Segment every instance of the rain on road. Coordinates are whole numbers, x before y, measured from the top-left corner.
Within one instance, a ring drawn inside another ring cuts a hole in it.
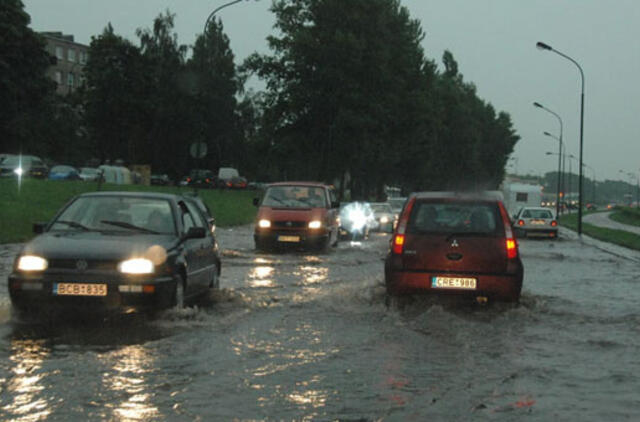
[[[384,306],[383,262],[389,235],[378,234],[359,245],[344,243],[326,255],[288,253],[260,255],[254,251],[250,228],[219,229],[219,240],[224,252],[222,289],[197,308],[103,321],[55,321],[45,324],[26,323],[12,316],[5,282],[17,245],[3,246],[0,251],[0,420],[101,420],[144,421],[169,420],[462,420],[515,420],[525,416],[538,420],[637,420],[640,415],[639,380],[640,315],[636,256],[619,257],[565,233],[560,241],[520,241],[525,274],[522,304],[478,306],[431,299],[417,299],[397,308]]]

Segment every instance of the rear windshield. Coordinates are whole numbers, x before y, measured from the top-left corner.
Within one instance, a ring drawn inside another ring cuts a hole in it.
[[[549,219],[553,218],[553,216],[550,210],[539,210],[527,209],[523,211],[522,217],[525,218],[532,218]]]
[[[472,234],[494,236],[502,236],[504,232],[497,203],[488,202],[432,201],[424,202],[420,201],[414,204],[407,229],[407,233],[467,234]]]

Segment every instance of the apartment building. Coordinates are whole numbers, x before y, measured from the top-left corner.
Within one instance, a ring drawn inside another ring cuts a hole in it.
[[[67,35],[60,32],[42,32],[40,33],[45,39],[47,52],[56,59],[51,61],[56,64],[51,65],[45,74],[57,83],[57,94],[66,95],[78,88],[84,83],[83,69],[88,59],[88,46],[74,42],[74,35]]]

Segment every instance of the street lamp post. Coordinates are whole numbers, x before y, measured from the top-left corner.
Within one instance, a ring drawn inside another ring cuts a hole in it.
[[[551,135],[546,132],[545,131],[545,135],[553,137],[559,141],[558,173],[557,193],[556,210],[556,215],[559,215],[560,209],[559,202],[560,196],[560,192],[565,187],[561,185],[561,181],[563,170],[561,166],[563,161],[562,157],[563,145],[563,122],[560,116],[555,112],[549,109],[543,105],[537,102],[532,103],[535,107],[543,109],[557,118],[560,126],[559,138]]]
[[[581,237],[582,231],[582,218],[583,196],[583,191],[582,187],[583,183],[583,174],[582,170],[583,156],[583,143],[584,109],[584,90],[585,86],[584,73],[580,65],[575,60],[563,53],[542,42],[537,42],[536,46],[538,49],[551,51],[570,61],[575,64],[579,71],[581,76],[581,98],[580,121],[580,134],[579,157],[579,186],[578,221],[577,230],[578,228],[578,233]]]
[[[544,135],[548,136],[559,141],[558,163],[557,188],[556,212],[557,217],[560,215],[560,203],[559,205],[560,199],[561,186],[562,172],[562,168],[563,146],[562,142],[561,137],[559,138],[555,136],[548,132],[544,132]]]

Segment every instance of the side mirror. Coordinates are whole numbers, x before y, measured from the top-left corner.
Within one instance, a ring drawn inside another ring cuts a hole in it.
[[[45,222],[36,222],[38,223],[34,223],[32,227],[32,230],[34,234],[40,234],[44,233],[47,223]]]
[[[205,238],[206,236],[206,229],[202,227],[191,227],[185,235],[184,238],[185,240],[190,239],[198,239]]]
[[[340,206],[340,202],[338,201],[333,201],[331,204],[331,208],[339,208]]]
[[[260,202],[260,198],[256,198],[258,197],[254,198],[253,199],[253,205],[257,207],[258,207]]]

